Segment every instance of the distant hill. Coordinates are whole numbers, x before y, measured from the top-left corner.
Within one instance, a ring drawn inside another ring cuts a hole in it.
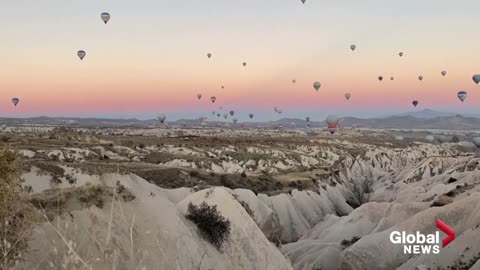
[[[438,111],[429,109],[423,109],[425,110],[418,111],[414,111],[401,114],[393,116],[410,116],[418,118],[426,118],[445,117],[449,117],[457,115],[455,113],[445,112]]]
[[[459,115],[455,115],[453,116],[449,116],[429,118],[421,118],[410,116],[393,116],[385,118],[369,119],[362,119],[350,117],[344,118],[343,123],[344,126],[366,127],[371,128],[389,128],[412,129],[435,129],[458,130],[473,130],[480,129],[480,118],[470,117],[466,117]]]
[[[457,130],[480,130],[480,117],[475,117],[458,115],[426,109],[421,111],[381,118],[369,118],[365,119],[353,117],[344,117],[340,125],[344,127],[383,128],[416,129],[434,129]],[[89,118],[67,118],[36,117],[32,118],[0,118],[0,123],[10,125],[28,125],[57,126],[103,128],[115,127],[130,128],[143,128],[160,127],[158,120],[152,119],[148,120],[128,119],[111,119]],[[312,121],[308,123],[305,119],[291,118],[283,118],[275,121],[265,122],[239,122],[236,126],[251,128],[276,128],[280,126],[284,128],[306,128],[307,124],[314,128],[327,126],[324,121]],[[176,121],[167,121],[167,125],[173,127],[199,127],[201,123],[198,119],[181,119]],[[226,121],[206,121],[204,122],[207,127],[225,126],[234,126],[230,119]]]

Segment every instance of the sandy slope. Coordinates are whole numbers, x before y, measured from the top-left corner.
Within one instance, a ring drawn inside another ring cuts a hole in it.
[[[62,215],[51,222],[52,226],[45,224],[38,226],[30,241],[25,263],[17,269],[49,269],[50,267],[62,269],[86,269],[85,264],[95,269],[137,269],[291,269],[290,265],[283,255],[266,238],[259,228],[229,191],[222,188],[205,190],[189,195],[177,205],[168,199],[167,193],[159,188],[134,175],[126,176],[108,174],[97,178],[100,185],[113,186],[118,180],[136,195],[136,199],[129,202],[116,201],[107,203],[101,208],[93,206],[70,211],[68,215]],[[191,201],[198,204],[202,201],[217,205],[221,213],[232,222],[232,234],[222,253],[199,236],[196,226],[184,218],[187,203]],[[78,255],[68,248],[55,230],[59,231],[66,241]],[[205,198],[207,190],[211,195]]]

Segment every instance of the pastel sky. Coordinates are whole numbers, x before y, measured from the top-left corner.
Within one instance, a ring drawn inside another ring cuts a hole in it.
[[[134,0],[88,0],[76,1],[54,0],[0,0],[0,116],[108,116],[148,118],[158,113],[166,113],[170,119],[206,115],[221,106],[226,110],[237,110],[240,120],[253,111],[262,119],[275,118],[272,107],[277,106],[284,110],[283,117],[309,115],[320,118],[329,113],[361,116],[382,115],[413,110],[411,101],[416,99],[421,103],[415,110],[427,108],[462,113],[480,113],[480,86],[471,81],[472,74],[480,73],[480,37],[478,33],[480,0],[347,0],[337,1],[309,0],[303,5],[300,0]],[[469,95],[463,105],[456,97],[458,90],[467,90]],[[106,26],[99,18],[104,10],[113,16]],[[81,48],[88,53],[82,62],[75,54]],[[22,102],[14,109],[10,101],[16,95]],[[317,93],[312,87],[313,81],[320,81],[323,85]],[[347,102],[343,97],[349,91],[353,97]],[[210,95],[218,98],[213,106],[209,100]],[[350,44],[358,45],[354,53],[349,48]],[[449,71],[445,78],[440,75],[441,70]],[[198,92],[203,94],[202,100],[195,99]],[[386,78],[380,83],[376,78],[381,75]],[[420,75],[424,76],[422,83],[416,78]],[[401,51],[406,54],[401,58],[397,55]],[[210,60],[206,56],[210,51],[213,55]]]

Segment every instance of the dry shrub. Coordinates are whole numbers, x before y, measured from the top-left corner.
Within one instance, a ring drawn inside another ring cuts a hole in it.
[[[22,181],[20,177],[15,154],[7,148],[0,152],[0,269],[7,269],[11,267],[16,263],[22,259],[21,254],[26,249],[28,237],[31,235],[34,219],[34,215],[30,208],[26,205],[26,195],[21,185]]]
[[[88,181],[85,185],[76,190],[77,197],[79,201],[87,205],[88,206],[94,205],[98,207],[99,208],[103,208],[104,202],[104,190],[101,186],[95,185],[89,182]]]
[[[229,220],[222,216],[218,210],[216,205],[212,206],[208,205],[205,201],[201,205],[196,205],[189,203],[187,211],[186,218],[190,220],[196,224],[202,235],[207,240],[219,250],[221,250],[224,244],[230,236],[231,230],[231,225]]]

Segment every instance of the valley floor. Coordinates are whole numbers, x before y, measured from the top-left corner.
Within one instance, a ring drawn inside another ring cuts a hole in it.
[[[448,142],[427,142],[425,135],[436,135],[434,131],[345,129],[332,136],[322,129],[301,130],[237,129],[228,128],[196,129],[132,129],[46,128],[25,126],[5,129],[0,135],[0,147],[17,152],[24,189],[29,191],[28,201],[40,217],[33,227],[22,257],[13,269],[328,269],[480,269],[480,159],[469,139],[470,133],[441,134]],[[395,231],[434,233],[436,217],[455,229],[456,239],[437,254],[404,255],[402,245],[390,243],[390,232]],[[198,206],[203,202],[217,206],[218,211],[231,223],[231,235],[220,251],[207,241],[194,223],[185,217],[190,202]]]

